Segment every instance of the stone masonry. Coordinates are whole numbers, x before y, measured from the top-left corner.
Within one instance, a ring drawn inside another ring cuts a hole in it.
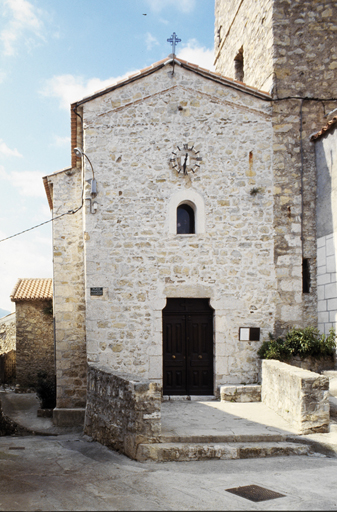
[[[161,431],[161,389],[157,384],[135,378],[129,375],[112,373],[110,369],[95,365],[90,365],[88,371],[88,396],[84,432],[103,444],[124,453],[133,459],[137,459],[137,449],[139,444],[159,442]]]
[[[329,431],[330,414],[329,401],[329,378],[307,370],[302,369],[274,360],[264,360],[262,363],[262,401],[268,406],[288,421],[289,423],[297,428],[299,434],[308,434],[318,432],[324,433]]]
[[[258,327],[261,331],[260,342],[270,333],[280,334],[293,325],[317,325],[316,234],[316,171],[313,145],[308,136],[323,123],[324,115],[336,106],[337,88],[334,76],[337,60],[335,44],[337,6],[330,1],[270,0],[216,0],[215,59],[217,73],[212,73],[171,56],[106,89],[73,104],[71,108],[72,131],[71,135],[72,167],[44,178],[48,200],[54,216],[54,298],[57,374],[57,408],[84,408],[86,388],[86,362],[161,385],[163,369],[163,343],[162,314],[167,298],[207,298],[214,311],[214,394],[225,384],[256,383],[260,377],[259,342],[239,340],[239,327]],[[169,164],[172,151],[184,144],[195,147],[203,158],[196,173],[180,174]],[[177,207],[183,203],[191,205],[196,217],[196,234],[176,235]],[[303,260],[310,268],[310,290],[303,290],[302,270]],[[86,158],[77,158],[73,151],[76,146],[82,148],[93,165],[93,172]],[[91,195],[89,181],[95,177],[98,193]],[[244,83],[230,79],[240,75]]]
[[[12,313],[3,318],[0,319],[0,384],[2,379],[4,383],[12,382],[15,378],[16,372],[16,326],[15,313]]]
[[[317,260],[318,274],[317,278],[318,300],[318,324],[321,331],[327,333],[332,326],[336,329],[337,323],[337,267],[336,263],[337,257],[336,245],[337,241],[336,225],[337,221],[337,132],[336,127],[337,117],[330,121],[333,123],[326,134],[320,133],[314,137],[316,154],[318,199],[317,204]]]
[[[162,313],[167,297],[209,298],[215,313],[215,331],[214,352],[216,372],[215,387],[225,382],[254,382],[258,379],[259,362],[256,356],[257,343],[238,341],[238,328],[243,325],[260,327],[264,336],[274,327],[275,293],[271,156],[272,145],[269,102],[210,80],[178,65],[174,69],[169,65],[146,77],[83,104],[84,142],[86,152],[94,166],[98,189],[96,214],[90,214],[87,206],[84,219],[86,290],[86,328],[88,361],[105,365],[115,372],[120,371],[162,383]],[[183,176],[170,167],[169,159],[176,146],[183,143],[195,146],[204,158],[199,172]],[[204,229],[193,235],[178,235],[169,228],[176,223],[176,206],[185,200],[190,200],[196,207],[196,216],[203,216]],[[90,288],[97,286],[104,287],[102,297],[90,296]],[[255,186],[260,192],[252,196],[250,192]],[[86,168],[86,179],[90,178],[90,169]]]
[[[55,341],[57,392],[57,409],[65,409],[84,408],[86,403],[86,380],[87,368],[85,322],[84,279],[82,209],[76,212],[62,217],[53,222],[53,284],[54,288],[53,297],[53,305],[55,320]],[[53,216],[56,217],[61,214],[78,209],[82,203],[82,179],[80,169],[75,167],[74,169],[67,169],[48,178],[52,192],[53,208]],[[60,422],[69,420],[60,418]],[[62,413],[58,410],[58,417]]]
[[[53,316],[44,312],[50,301],[26,301],[16,303],[16,345],[17,377],[16,381],[22,389],[37,387],[37,375],[39,371],[44,371],[53,379],[55,375],[54,352],[53,321]]]
[[[324,115],[336,107],[337,89],[335,75],[337,64],[336,39],[336,24],[337,6],[335,2],[325,0],[320,2],[297,0],[262,0],[258,2],[251,0],[216,0],[216,21],[215,32],[216,66],[217,71],[229,77],[234,77],[234,61],[240,48],[243,48],[244,83],[269,91],[273,97],[273,153],[274,189],[275,260],[279,298],[276,314],[277,318],[276,333],[280,333],[290,325],[317,325],[315,206],[316,194],[314,148],[308,137],[313,131],[324,124]],[[301,272],[302,258],[309,259],[311,279],[310,293],[302,294]],[[221,26],[220,37],[219,41],[218,31]],[[301,195],[303,188],[303,203]]]

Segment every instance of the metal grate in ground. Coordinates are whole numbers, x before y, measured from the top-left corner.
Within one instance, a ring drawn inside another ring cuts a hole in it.
[[[226,489],[226,491],[249,500],[255,502],[259,502],[278,498],[286,496],[280,493],[255,485],[247,485],[249,486],[235,487],[237,488]]]

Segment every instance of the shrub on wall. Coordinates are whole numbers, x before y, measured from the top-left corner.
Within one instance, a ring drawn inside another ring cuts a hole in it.
[[[264,341],[257,353],[261,359],[276,359],[282,361],[287,361],[293,357],[298,356],[303,359],[309,357],[317,359],[327,356],[333,356],[336,348],[336,333],[332,327],[327,336],[321,335],[318,329],[313,327],[307,327],[305,328],[294,328],[289,331],[284,338],[280,337],[275,339],[271,333],[269,333],[269,341]]]

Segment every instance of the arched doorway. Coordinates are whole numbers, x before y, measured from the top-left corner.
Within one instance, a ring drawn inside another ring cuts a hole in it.
[[[172,298],[168,298],[166,306],[163,311],[163,395],[213,395],[213,310],[209,305],[209,299]]]

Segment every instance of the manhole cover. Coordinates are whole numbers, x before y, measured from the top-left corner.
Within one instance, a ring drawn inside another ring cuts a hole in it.
[[[227,491],[244,498],[256,502],[264,501],[282,497],[286,496],[284,495],[256,485],[250,485],[248,486],[244,486],[235,488],[227,489],[225,490]]]

